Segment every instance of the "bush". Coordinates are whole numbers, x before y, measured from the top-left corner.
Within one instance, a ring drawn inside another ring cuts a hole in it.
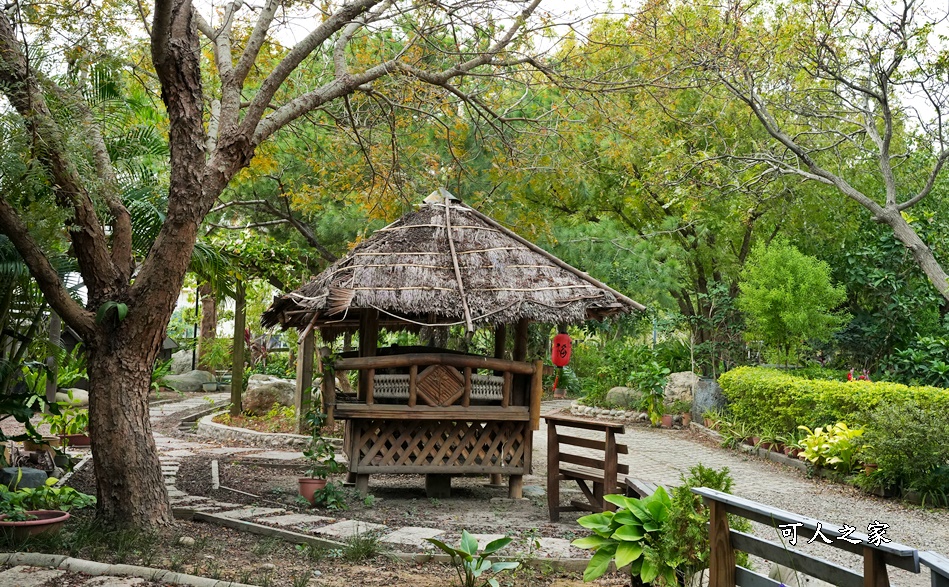
[[[753,367],[740,367],[722,375],[719,382],[727,399],[732,419],[758,431],[771,427],[780,433],[794,432],[800,424],[810,427],[822,426],[841,421],[863,424],[861,415],[881,405],[897,406],[912,403],[927,413],[949,413],[949,390],[931,387],[912,387],[890,382],[808,380],[779,370]]]
[[[949,492],[949,445],[946,441],[949,436],[949,411],[925,409],[912,400],[899,404],[882,404],[864,414],[866,424],[864,461],[877,464],[878,469],[860,483],[868,489],[892,489],[917,491],[926,502],[947,504],[946,496]]]
[[[897,351],[885,361],[884,370],[889,378],[908,384],[919,384],[949,387],[949,363],[945,362],[949,354],[949,338],[919,336],[911,347]]]

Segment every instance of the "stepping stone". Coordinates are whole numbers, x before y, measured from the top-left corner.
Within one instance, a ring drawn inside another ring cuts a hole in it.
[[[535,551],[535,554],[552,558],[570,558],[572,555],[572,548],[570,545],[570,540],[559,538],[539,538],[538,541],[540,545],[539,551]]]
[[[546,491],[543,487],[536,485],[525,485],[523,488],[523,497],[527,498],[530,497],[542,497],[546,495]]]
[[[163,454],[167,456],[178,457],[192,457],[196,455],[190,450],[177,449],[179,450],[172,450]]]
[[[335,537],[342,540],[349,539],[357,534],[361,535],[376,530],[382,530],[387,527],[384,525],[354,520],[345,520],[315,530],[314,533]]]
[[[170,499],[170,502],[174,505],[188,504],[192,503],[205,502],[210,501],[206,498],[201,496],[186,495],[186,496]]]
[[[433,545],[425,541],[426,538],[434,538],[444,534],[444,531],[432,528],[422,527],[402,527],[382,537],[380,541],[393,544],[407,545],[426,548],[433,547]]]
[[[222,517],[230,519],[241,519],[248,520],[273,514],[284,513],[287,511],[282,508],[270,508],[248,507],[238,509],[218,514]]]
[[[250,457],[260,459],[290,461],[288,460],[303,459],[303,452],[280,451],[265,451],[257,454],[247,455]]]
[[[167,493],[170,498],[178,498],[187,496],[188,494],[182,491],[178,490],[173,486],[167,487]]]
[[[217,455],[228,455],[259,451],[259,448],[239,447],[221,447],[219,448],[205,449],[200,451],[204,454]]]
[[[174,486],[176,483],[176,477],[174,476],[164,476],[163,478],[165,486]]]
[[[144,584],[145,580],[138,577],[126,577],[104,576],[98,576],[82,584],[82,587],[131,587]]]
[[[66,571],[54,569],[48,569],[20,565],[9,569],[0,573],[0,587],[39,587],[58,579],[64,575]]]
[[[300,526],[315,525],[330,522],[335,522],[335,518],[305,514],[286,514],[277,516],[258,518],[255,521],[275,524],[279,526]]]

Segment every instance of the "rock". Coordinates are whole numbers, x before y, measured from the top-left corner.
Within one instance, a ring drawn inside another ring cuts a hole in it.
[[[626,387],[614,387],[608,391],[605,400],[608,405],[615,406],[623,409],[638,408],[642,398],[642,393],[637,389]]]
[[[193,352],[190,350],[181,350],[174,353],[171,358],[172,360],[169,373],[173,375],[180,375],[189,372],[192,368]]]
[[[690,371],[684,371],[670,374],[666,385],[664,389],[664,402],[671,403],[674,401],[693,402],[694,396],[694,389],[699,380],[699,376]]]
[[[249,388],[242,399],[242,409],[251,414],[264,414],[271,409],[274,404],[278,404],[282,406],[294,406],[295,383],[284,380],[278,380],[261,384]]]
[[[89,400],[88,390],[76,388],[63,388],[56,391],[55,401],[68,404],[73,407],[84,407],[88,406]]]
[[[722,410],[725,406],[725,398],[721,388],[715,379],[709,378],[701,378],[695,387],[694,398],[692,404],[692,412],[693,420],[701,422],[704,414],[706,410]]]
[[[161,383],[166,386],[181,392],[193,392],[202,391],[204,383],[214,382],[215,378],[214,375],[206,371],[194,370],[183,374],[166,376]]]
[[[276,570],[276,565],[272,563],[265,563],[259,566],[260,571],[269,572]]]
[[[196,544],[196,540],[194,538],[187,536],[181,536],[178,540],[178,544],[188,547],[192,547]]]
[[[0,470],[0,484],[18,489],[29,488],[35,488],[43,486],[48,478],[48,474],[42,470],[25,467],[21,468],[13,467],[7,467]]]

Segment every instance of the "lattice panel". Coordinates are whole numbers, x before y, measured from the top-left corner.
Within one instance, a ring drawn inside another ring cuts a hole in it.
[[[350,462],[358,462],[359,467],[396,466],[473,467],[483,466],[525,468],[526,434],[530,434],[527,422],[461,422],[439,421],[371,420],[351,420],[350,424],[355,427],[354,434],[358,441],[354,455],[350,455]]]
[[[432,365],[419,374],[417,384],[417,396],[428,405],[436,407],[451,406],[464,392],[464,376],[454,367],[443,365]]]

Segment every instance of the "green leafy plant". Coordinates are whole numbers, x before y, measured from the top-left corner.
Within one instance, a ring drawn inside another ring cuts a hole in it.
[[[165,361],[158,361],[152,371],[150,387],[152,390],[158,392],[162,388],[161,381],[170,373],[172,362],[171,358]]]
[[[304,421],[310,432],[310,440],[303,453],[309,464],[305,474],[309,477],[319,479],[325,479],[330,475],[345,471],[345,465],[335,460],[336,449],[328,438],[322,435],[322,430],[325,424],[327,415],[317,410],[311,410],[304,416]]]
[[[79,408],[70,408],[65,405],[60,405],[60,413],[44,415],[42,421],[50,425],[50,433],[57,436],[64,435],[84,434],[87,431],[89,423],[89,417],[88,410]]]
[[[52,477],[46,480],[45,485],[35,488],[16,488],[22,478],[22,471],[18,470],[17,479],[8,487],[0,484],[0,514],[6,515],[10,521],[20,521],[34,518],[26,512],[36,510],[58,510],[65,511],[87,507],[96,504],[96,497],[84,494],[68,486],[56,487],[58,479]]]
[[[459,547],[455,548],[435,538],[427,538],[426,540],[453,558],[452,563],[458,575],[460,587],[477,587],[487,585],[494,587],[499,587],[499,581],[494,577],[489,577],[479,584],[479,580],[483,574],[488,572],[495,574],[516,569],[521,563],[509,561],[490,562],[489,557],[507,545],[513,540],[509,537],[504,537],[488,543],[483,550],[479,552],[477,540],[463,529]]]
[[[321,489],[314,491],[314,505],[322,505],[333,510],[344,510],[348,509],[345,502],[346,492],[341,488],[332,482],[329,482]]]
[[[804,458],[815,466],[832,468],[842,473],[849,474],[857,464],[857,455],[863,444],[857,440],[864,432],[863,428],[851,429],[843,421],[826,428],[818,427],[812,430],[805,426],[798,427],[808,435],[801,441]]]
[[[584,581],[593,581],[607,572],[611,561],[615,561],[616,567],[621,568],[628,565],[632,585],[635,579],[647,584],[661,577],[666,584],[674,585],[676,581],[676,569],[683,559],[672,558],[663,552],[662,536],[670,517],[671,499],[663,488],[659,487],[655,493],[642,499],[630,498],[620,495],[604,495],[605,500],[620,507],[614,512],[608,511],[579,518],[578,523],[583,527],[593,531],[594,535],[574,540],[571,544],[576,547],[593,550],[594,554],[583,573]]]
[[[647,412],[653,426],[658,425],[665,411],[664,402],[664,389],[670,373],[669,369],[662,366],[656,361],[652,361],[643,365],[639,370],[632,373],[629,379],[631,384],[643,393],[641,407]]]

